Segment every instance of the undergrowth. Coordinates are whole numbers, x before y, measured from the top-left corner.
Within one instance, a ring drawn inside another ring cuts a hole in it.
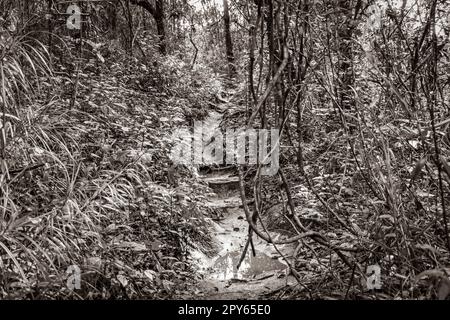
[[[173,56],[143,59],[131,57],[119,47],[101,49],[108,58],[104,63],[88,57],[55,61],[42,43],[30,45],[26,37],[18,38],[11,37],[3,45],[1,71],[4,128],[1,184],[0,269],[0,298],[132,298],[141,297],[164,298],[183,290],[196,278],[186,258],[188,248],[194,246],[208,250],[210,246],[205,218],[208,212],[202,204],[207,187],[195,181],[195,170],[188,168],[178,176],[175,184],[167,177],[171,164],[169,157],[173,129],[203,117],[207,106],[217,90],[203,74],[204,70],[192,70],[189,65]],[[69,287],[71,266],[77,266],[81,272],[81,289],[73,291]],[[76,43],[67,42],[69,51],[76,52]]]

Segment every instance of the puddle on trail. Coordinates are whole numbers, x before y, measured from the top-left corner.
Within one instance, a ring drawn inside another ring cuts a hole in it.
[[[246,257],[238,270],[237,269],[237,265],[239,262],[241,256],[241,252],[235,251],[228,253],[224,256],[217,259],[213,266],[213,271],[210,277],[219,280],[242,279],[253,278],[271,271],[282,270],[287,267],[284,263],[272,258],[261,252],[256,252],[256,256],[254,257],[251,252],[248,252]]]
[[[219,222],[212,222],[212,226],[211,231],[219,252],[213,257],[209,257],[198,251],[191,252],[191,256],[196,262],[200,272],[204,274],[208,280],[225,281],[234,279],[245,280],[257,279],[266,275],[287,269],[287,266],[273,247],[273,246],[254,235],[253,240],[255,247],[256,256],[253,256],[250,246],[246,255],[238,271],[237,267],[248,237],[248,229],[246,221],[242,218],[244,214],[241,208],[230,208],[226,210],[226,215],[225,219]],[[287,249],[284,247],[279,245],[279,249]],[[273,235],[275,239],[280,235]]]
[[[240,295],[247,297],[247,293],[251,292],[256,295],[270,287],[278,287],[284,285],[289,276],[285,277],[277,276],[289,268],[272,245],[254,235],[253,239],[256,255],[254,257],[249,246],[246,257],[237,271],[237,267],[248,237],[248,225],[245,219],[245,214],[240,204],[241,204],[239,192],[234,172],[221,171],[199,176],[214,190],[215,195],[207,199],[209,206],[220,212],[221,221],[211,221],[210,232],[218,253],[211,257],[195,248],[191,249],[190,256],[199,273],[203,274],[206,291],[217,292],[221,295],[229,290],[233,291],[238,290]],[[219,129],[223,115],[218,112],[211,112],[209,117],[203,122],[204,135],[213,137],[214,131]],[[293,249],[288,245],[276,247],[285,256],[289,258]],[[227,284],[239,279],[242,287],[229,288]],[[275,233],[270,234],[274,240],[278,240],[283,235]]]

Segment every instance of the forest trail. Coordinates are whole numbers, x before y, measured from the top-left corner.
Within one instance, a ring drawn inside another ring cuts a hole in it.
[[[236,173],[234,167],[225,167],[210,166],[206,173],[199,172],[200,179],[207,184],[215,192],[208,198],[208,206],[219,213],[216,219],[209,218],[211,223],[210,232],[212,240],[217,253],[212,256],[207,255],[196,249],[190,253],[194,266],[203,277],[203,281],[198,284],[196,298],[211,300],[216,299],[256,299],[290,285],[296,285],[295,278],[289,275],[289,269],[283,258],[272,245],[254,235],[253,240],[256,255],[254,257],[250,246],[238,270],[237,268],[248,238],[248,225],[239,192],[239,178]],[[217,111],[211,110],[203,125],[207,137],[212,136],[214,131],[220,128],[224,113],[229,106],[228,102],[219,105]],[[289,258],[295,249],[291,246],[277,246],[277,248],[285,258]],[[282,234],[270,233],[276,241]]]
[[[344,1],[140,0],[112,1],[0,0],[0,217],[0,299],[5,300],[143,300],[201,299],[205,299],[337,300],[450,300],[450,1],[427,0],[409,1]],[[237,162],[228,157],[226,165],[214,151],[219,146],[234,152]],[[249,248],[249,222],[257,231]],[[218,139],[198,139],[219,130]],[[231,149],[230,135],[240,139]],[[252,211],[259,214],[253,225]],[[273,242],[290,244],[274,247]]]

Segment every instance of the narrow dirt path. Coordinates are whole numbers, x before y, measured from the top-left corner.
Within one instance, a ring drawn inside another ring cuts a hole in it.
[[[288,266],[274,247],[254,235],[253,239],[256,254],[254,257],[250,247],[239,269],[237,267],[248,237],[248,226],[239,193],[239,179],[233,168],[226,167],[218,168],[212,166],[207,174],[200,174],[200,178],[214,190],[214,194],[208,199],[208,205],[218,213],[217,219],[211,219],[211,236],[217,251],[216,255],[209,257],[199,251],[191,251],[191,258],[199,273],[203,275],[203,280],[198,285],[196,297],[202,299],[257,299],[269,293],[289,285],[295,285],[296,281],[289,273]],[[203,124],[205,129],[211,132],[220,127],[224,111],[227,107],[227,103],[219,106],[219,111],[212,111]],[[291,246],[277,246],[278,250],[288,259],[294,250]],[[281,234],[270,234],[276,240]]]

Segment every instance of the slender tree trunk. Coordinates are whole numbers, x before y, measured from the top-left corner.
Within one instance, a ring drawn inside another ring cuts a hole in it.
[[[269,56],[269,69],[266,80],[266,85],[268,85],[276,72],[275,63],[275,51],[274,16],[274,9],[272,0],[267,0],[267,11],[265,17],[267,29],[267,37]],[[261,123],[263,128],[267,128],[266,106],[266,102],[261,109],[260,115],[261,117]]]
[[[228,0],[223,0],[224,14],[225,37],[226,45],[226,51],[227,59],[229,66],[230,77],[231,76],[235,75],[236,69],[234,64],[235,60],[234,55],[233,44],[231,34],[231,22],[228,3]]]
[[[128,16],[129,35],[129,48],[131,56],[133,55],[133,40],[134,36],[133,25],[133,18],[129,4],[130,4],[128,0],[126,3],[127,14]]]
[[[159,38],[159,49],[160,53],[164,55],[167,53],[166,34],[165,21],[164,0],[156,0],[155,7],[155,12],[154,16],[156,23],[157,27],[157,31]]]
[[[47,21],[48,40],[48,44],[49,52],[51,52],[52,48],[52,43],[53,25],[53,0],[48,0],[47,3],[47,14],[49,14],[49,18]]]
[[[339,99],[343,110],[352,110],[355,104],[352,88],[351,88],[354,84],[355,78],[353,70],[353,55],[352,40],[353,30],[352,1],[348,0],[339,0],[339,6],[342,11],[342,13],[338,19],[339,22],[337,35],[338,39],[339,66],[338,68],[340,84],[339,85]]]
[[[249,67],[248,76],[250,99],[251,102],[249,107],[251,111],[253,107],[257,102],[257,98],[256,91],[254,84],[254,76],[255,54],[255,50],[257,39],[258,27],[261,23],[262,11],[262,3],[259,3],[258,6],[257,16],[256,20],[255,25],[250,28],[249,43]]]
[[[117,37],[117,18],[116,9],[116,5],[115,3],[113,4],[108,4],[107,7],[108,16],[110,27],[110,29],[112,33],[112,37],[115,38]]]

